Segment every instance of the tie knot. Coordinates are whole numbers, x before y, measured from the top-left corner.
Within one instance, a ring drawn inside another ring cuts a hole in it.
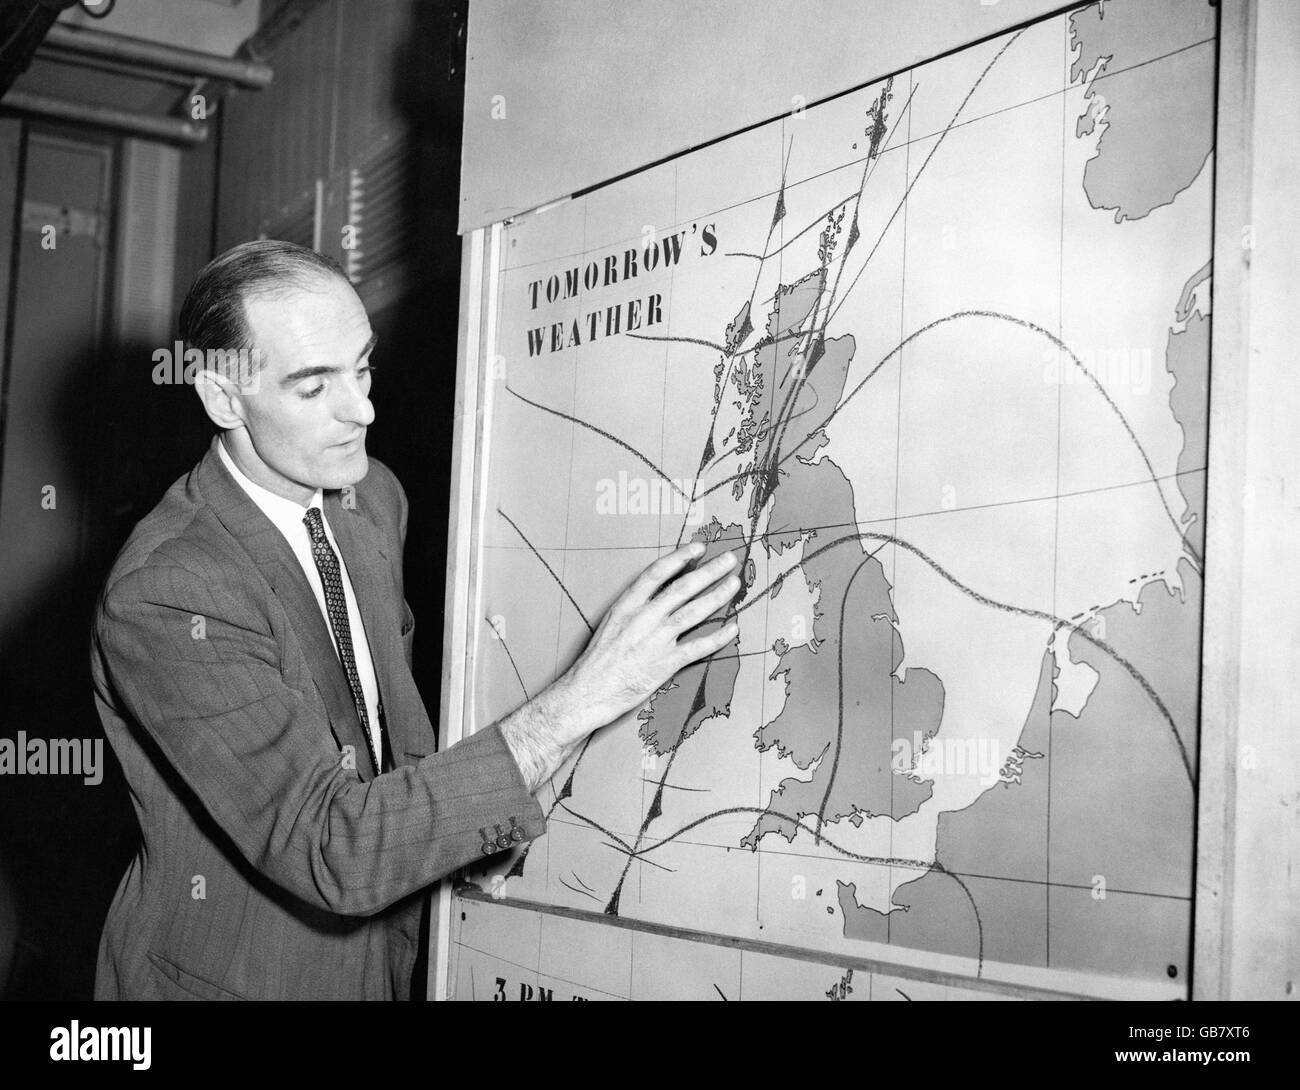
[[[316,543],[327,542],[324,530],[321,511],[317,506],[309,507],[303,520],[308,530],[311,540]]]

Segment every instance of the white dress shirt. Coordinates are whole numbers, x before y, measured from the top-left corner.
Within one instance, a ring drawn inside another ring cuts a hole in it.
[[[304,573],[317,601],[337,654],[338,648],[330,621],[323,587],[312,551],[309,532],[303,520],[308,509],[313,506],[320,508],[326,536],[339,562],[356,667],[364,696],[374,751],[382,759],[382,745],[379,727],[377,680],[367,638],[346,564],[324,513],[322,492],[319,488],[306,506],[279,496],[250,480],[237,466],[226,450],[224,441],[218,441],[219,455],[230,474],[287,540]]]

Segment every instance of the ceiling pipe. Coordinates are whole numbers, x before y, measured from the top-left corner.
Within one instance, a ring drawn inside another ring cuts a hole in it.
[[[41,60],[53,64],[69,64],[85,71],[100,72],[137,79],[147,79],[162,86],[191,87],[204,80],[183,73],[161,70],[149,70],[146,74],[136,65],[106,57],[94,57],[83,54],[75,54],[61,50],[43,49],[37,54]]]
[[[167,117],[62,99],[15,89],[8,92],[0,103],[0,108],[38,116],[120,130],[137,135],[193,145],[205,141],[207,137],[207,126],[183,118]]]
[[[49,49],[118,60],[150,68],[224,80],[243,87],[264,88],[272,82],[273,70],[267,65],[247,60],[226,58],[206,53],[95,30],[56,24],[49,31],[39,51],[43,54]]]

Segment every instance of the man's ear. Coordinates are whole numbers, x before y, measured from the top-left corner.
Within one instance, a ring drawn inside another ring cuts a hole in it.
[[[245,407],[239,386],[226,376],[211,368],[204,368],[195,375],[194,386],[206,413],[216,426],[227,431],[245,425]]]

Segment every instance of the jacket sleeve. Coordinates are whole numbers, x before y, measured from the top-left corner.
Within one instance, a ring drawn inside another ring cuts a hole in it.
[[[483,828],[493,839],[517,826],[526,841],[545,832],[545,820],[496,724],[441,752],[363,783],[343,759],[322,711],[282,676],[279,644],[266,617],[229,590],[183,567],[149,564],[121,578],[104,594],[96,620],[96,644],[113,694],[101,694],[129,710],[244,858],[268,878],[309,903],[343,915],[367,916],[483,856]]]

